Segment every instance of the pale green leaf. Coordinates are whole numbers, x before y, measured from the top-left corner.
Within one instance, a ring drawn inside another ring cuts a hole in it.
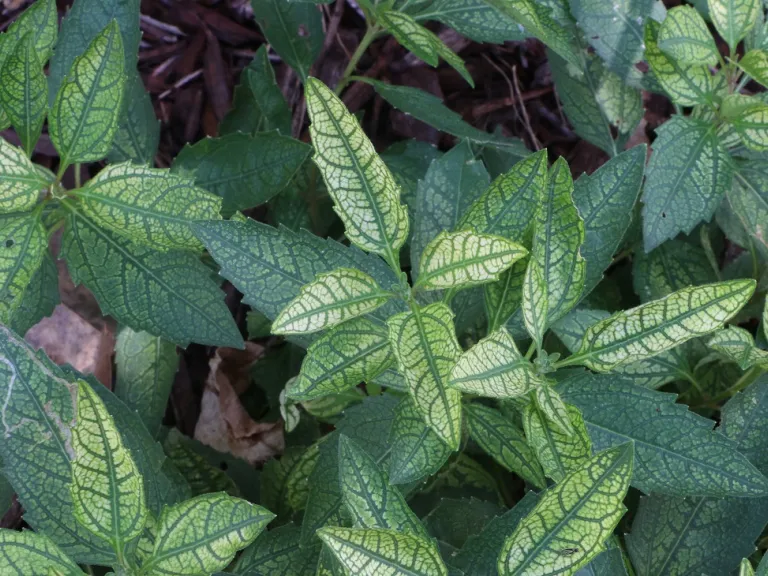
[[[20,139],[27,156],[31,157],[36,143],[40,136],[47,109],[48,95],[48,86],[46,77],[43,71],[43,63],[39,60],[33,34],[31,32],[17,43],[16,47],[5,60],[0,73],[0,103]]]
[[[305,2],[287,2],[283,0],[252,0],[250,4],[253,9],[253,14],[267,41],[286,63],[298,73],[302,80],[306,81],[311,66],[322,50],[324,37],[322,14],[317,7]]]
[[[758,107],[751,107],[735,118],[731,120],[731,124],[738,134],[741,141],[749,150],[763,151],[768,149],[768,106],[763,105]]]
[[[634,288],[643,303],[664,297],[678,290],[691,286],[698,286],[708,283],[712,277],[712,268],[703,249],[700,245],[682,240],[674,239],[664,243],[649,253],[639,253],[634,257],[632,271]]]
[[[8,326],[18,334],[23,335],[42,319],[53,314],[55,308],[60,302],[58,270],[53,256],[47,251],[44,255],[41,265],[30,279],[26,288],[20,306],[11,315]]]
[[[762,9],[760,0],[708,0],[709,16],[715,27],[733,52],[740,41],[745,38],[758,20],[759,13]]]
[[[301,405],[307,412],[319,420],[334,423],[341,414],[350,406],[362,401],[366,396],[364,392],[359,388],[353,387],[342,392],[307,401],[303,401]]]
[[[29,530],[17,531],[6,529],[0,529],[0,546],[4,552],[0,556],[0,573],[6,576],[50,576],[51,573],[63,576],[80,576],[85,575],[72,560],[67,557],[46,535],[35,533]]]
[[[753,79],[764,86],[768,85],[768,51],[758,49],[754,49],[746,53],[738,62],[738,66]]]
[[[529,259],[522,259],[500,275],[500,281],[484,285],[484,301],[489,333],[494,332],[505,325],[514,312],[519,308],[522,301],[523,284],[528,266]]]
[[[137,164],[152,165],[158,149],[160,134],[160,123],[155,114],[151,98],[144,86],[141,76],[136,72],[127,72],[124,100],[123,104],[125,108],[113,141],[113,146],[107,157],[110,163],[116,163],[131,161]]]
[[[585,230],[583,221],[573,201],[572,195],[574,188],[569,166],[561,156],[555,163],[550,171],[549,182],[540,198],[535,217],[535,228],[531,258],[540,266],[544,283],[546,287],[548,307],[546,325],[548,326],[563,316],[578,302],[583,290],[586,274],[586,263],[581,255],[580,250],[585,238]]]
[[[691,106],[699,104],[712,105],[718,92],[722,86],[719,82],[719,77],[712,74],[706,65],[683,65],[665,54],[658,46],[658,37],[660,25],[656,22],[650,20],[645,28],[644,36],[646,57],[654,77],[669,96],[672,101],[680,105]]]
[[[389,170],[377,154],[372,144],[356,120],[333,92],[317,79],[308,79],[306,89],[307,106],[311,122],[310,131],[315,152],[313,158],[323,176],[330,195],[334,200],[334,208],[344,223],[347,237],[354,243],[363,249],[383,255],[391,262],[396,261],[396,252],[404,243],[408,235],[408,217],[406,207],[400,203],[400,191]]]
[[[567,407],[558,393],[550,384],[548,381],[536,387],[534,396],[535,404],[538,409],[544,417],[546,421],[552,424],[563,434],[569,437],[575,435],[575,429],[568,412]]]
[[[124,58],[121,34],[117,22],[113,20],[91,43],[82,55],[75,59],[54,100],[49,118],[49,126],[51,139],[61,157],[61,166],[67,166],[72,163],[93,161],[103,159],[110,150],[119,122],[125,83]]]
[[[246,576],[315,576],[317,564],[318,546],[312,546],[300,547],[301,529],[295,525],[289,524],[262,533],[253,544],[246,548],[237,561],[234,573]]]
[[[546,483],[542,469],[531,447],[527,442],[523,432],[511,421],[498,411],[479,404],[470,404],[465,407],[470,436],[477,444],[497,462],[509,471],[514,473],[538,489],[546,488]]]
[[[167,170],[124,163],[105,168],[74,194],[81,200],[82,211],[99,225],[131,240],[160,249],[174,248],[198,250],[202,247],[190,228],[190,223],[196,220],[218,220],[221,200],[205,190],[195,186],[192,180],[171,173]]]
[[[88,384],[81,381],[78,385],[77,402],[77,419],[72,431],[72,447],[75,456],[72,461],[72,484],[71,489],[74,515],[78,522],[95,535],[108,541],[119,554],[123,552],[126,543],[142,533],[148,518],[143,481],[131,454],[124,445],[116,426],[102,402]]]
[[[299,374],[287,390],[289,397],[302,402],[333,394],[337,394],[371,380],[393,364],[394,360],[386,329],[365,318],[358,318],[344,323],[328,332],[312,343],[308,349]]]
[[[33,207],[37,202],[42,190],[50,186],[55,178],[47,171],[33,164],[22,150],[10,144],[4,139],[0,138],[0,213],[23,212]]]
[[[389,481],[393,484],[406,484],[431,476],[436,473],[449,458],[451,451],[435,432],[425,423],[413,401],[406,396],[397,406],[389,437],[389,442],[391,446],[391,455],[389,465]]]
[[[707,343],[710,348],[712,348],[730,360],[737,363],[742,370],[757,366],[768,368],[768,351],[762,350],[756,347],[754,339],[748,331],[742,328],[732,326],[716,333]]]
[[[489,188],[471,205],[458,225],[460,229],[472,229],[481,234],[496,234],[520,243],[527,243],[530,237],[530,232],[535,211],[547,185],[547,159],[546,150],[531,155],[517,163],[507,172],[494,179]]]
[[[453,327],[453,313],[444,303],[436,303],[390,317],[388,321],[390,341],[397,360],[399,371],[406,379],[411,397],[426,422],[450,448],[457,450],[461,435],[461,391],[447,386],[450,372],[459,356],[460,350]]]
[[[661,50],[681,64],[694,65],[717,65],[719,54],[717,48],[704,20],[694,7],[686,5],[676,7],[669,10],[666,17],[661,24],[658,37],[658,45]]]
[[[281,519],[289,517],[295,512],[303,510],[306,506],[310,488],[309,479],[318,461],[321,446],[326,440],[320,440],[307,448],[294,446],[287,447],[279,459],[272,458],[265,463],[260,480],[260,500],[261,504],[271,510]]]
[[[474,83],[461,58],[457,55],[435,34],[421,25],[408,14],[392,10],[384,10],[377,14],[378,22],[397,39],[401,45],[432,67],[437,67],[440,58],[444,59],[452,67],[474,88]]]
[[[118,371],[114,390],[117,396],[140,416],[148,430],[155,436],[159,433],[171,390],[179,363],[175,345],[151,334],[125,327],[118,334],[115,347],[115,363]]]
[[[745,558],[741,561],[739,568],[739,576],[754,576],[755,573],[749,560]]]
[[[223,199],[222,213],[227,217],[239,210],[244,210],[265,203],[286,188],[298,173],[310,153],[310,147],[300,141],[274,132],[255,134],[232,133],[218,138],[207,138],[193,144],[185,146],[174,160],[171,171],[194,179],[196,184]]]
[[[369,313],[381,306],[391,298],[391,294],[381,289],[374,279],[359,270],[351,268],[340,268],[330,272],[318,275],[314,281],[302,287],[298,296],[283,309],[272,324],[272,333],[277,334],[302,334],[314,332],[335,326],[353,318]]]
[[[637,386],[612,375],[600,375],[585,373],[569,379],[559,386],[563,398],[580,409],[590,435],[594,450],[601,450],[629,441],[634,442],[636,464],[632,485],[646,493],[658,493],[682,496],[701,496],[751,498],[768,494],[768,480],[738,451],[735,442],[719,432],[712,431],[713,422],[689,411],[685,405],[675,403],[676,396]]]
[[[513,339],[503,327],[486,337],[462,354],[451,371],[450,386],[465,392],[487,397],[506,398],[522,396],[535,387],[541,381],[533,369],[533,365],[520,354]]]
[[[353,520],[355,527],[389,529],[402,533],[426,536],[426,531],[418,518],[408,506],[404,497],[396,487],[390,485],[386,474],[377,464],[375,459],[351,440],[342,434],[339,439],[339,474],[343,500]]]
[[[626,510],[622,502],[628,489],[633,466],[633,451],[631,443],[616,448],[600,452],[545,493],[531,512],[520,521],[516,529],[506,540],[499,557],[498,566],[500,575],[505,576],[541,573],[556,566],[558,573],[571,574],[586,564],[602,550],[604,541],[608,538]]]
[[[29,284],[42,263],[48,244],[46,231],[40,219],[38,211],[18,214],[0,215],[0,295],[0,323],[8,323],[22,303],[22,299]]]
[[[560,430],[552,426],[536,405],[532,403],[525,408],[523,415],[523,424],[527,441],[534,452],[546,476],[559,483],[568,474],[578,469],[585,464],[592,454],[591,442],[581,413],[575,406],[565,405],[574,434],[566,435]]]
[[[527,332],[533,338],[538,350],[541,350],[543,340],[548,324],[549,303],[547,286],[539,262],[532,258],[528,263],[522,287],[522,302],[521,307],[523,319]]]
[[[527,255],[527,250],[518,244],[500,236],[475,233],[469,229],[457,232],[442,232],[425,248],[420,261],[420,271],[415,287],[430,290],[471,286],[497,280],[500,274],[518,260]]]
[[[582,296],[589,294],[603,277],[603,273],[611,264],[632,221],[633,210],[642,184],[647,150],[646,145],[638,145],[608,161],[591,175],[583,175],[574,182],[573,201],[584,222],[585,239],[580,252],[586,261],[586,274],[585,287]]]
[[[589,327],[578,351],[561,365],[582,364],[595,371],[609,371],[615,367],[652,357],[691,339],[714,331],[743,307],[752,295],[756,285],[753,280],[736,280],[680,290],[660,300],[653,301],[629,310],[617,313]]]
[[[378,94],[394,107],[439,130],[482,146],[487,146],[508,152],[511,156],[521,159],[530,154],[521,140],[485,132],[465,122],[460,115],[446,107],[440,98],[422,90],[412,87],[395,85],[365,77],[357,77],[356,80],[372,85]]]
[[[41,66],[45,64],[51,56],[54,46],[57,42],[58,22],[58,12],[55,0],[39,0],[30,6],[20,15],[18,19],[9,26],[7,32],[0,37],[0,66],[26,35],[32,34],[34,47]]]
[[[447,576],[448,572],[435,546],[428,540],[423,537],[396,532],[392,530],[372,529],[353,529],[334,527],[327,527],[318,531],[318,535],[350,573],[360,576],[380,576],[385,574],[389,576]]]
[[[62,256],[67,262],[69,271],[75,283],[86,285],[94,294],[103,312],[136,330],[143,330],[182,346],[195,342],[234,347],[242,347],[242,338],[223,299],[223,294],[210,278],[210,270],[191,253],[180,251],[159,252],[116,236],[100,228],[82,216],[74,206],[68,204],[69,214],[62,243]]]
[[[235,556],[236,552],[253,542],[275,515],[257,505],[220,493],[200,496],[165,509],[158,522],[153,552],[142,567],[143,572],[151,576],[170,575],[177,576],[207,574],[225,568]]]

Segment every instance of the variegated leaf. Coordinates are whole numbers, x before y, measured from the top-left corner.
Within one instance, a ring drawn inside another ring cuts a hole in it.
[[[729,46],[732,54],[739,42],[745,37],[758,21],[759,13],[762,9],[760,0],[708,0],[709,15],[717,30]]]
[[[4,139],[0,137],[0,213],[24,212],[32,208],[37,202],[41,192],[52,184],[56,178],[50,172],[32,163],[22,150],[10,144]]]
[[[754,339],[748,331],[739,327],[732,326],[716,333],[708,342],[708,346],[712,348],[729,359],[737,363],[743,371],[753,366],[760,366],[764,368],[768,368],[768,352],[756,347]]]
[[[717,65],[719,55],[718,50],[703,18],[693,6],[685,5],[673,8],[667,12],[667,16],[662,22],[658,37],[658,47],[667,54],[682,64],[695,65]]]
[[[569,438],[574,435],[575,431],[567,410],[566,405],[555,389],[548,383],[544,383],[536,388],[534,396],[536,405],[546,420],[555,426],[562,433]]]
[[[548,290],[539,262],[532,258],[528,263],[522,287],[522,315],[526,329],[536,344],[538,350],[541,351],[543,339],[547,328],[547,321],[549,309]]]

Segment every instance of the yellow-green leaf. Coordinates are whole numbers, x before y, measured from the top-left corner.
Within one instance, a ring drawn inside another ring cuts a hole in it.
[[[459,445],[461,434],[461,391],[448,387],[449,374],[461,351],[455,336],[452,311],[444,303],[436,303],[388,318],[389,335],[400,373],[405,377],[411,397],[425,421],[449,447],[455,450]]]
[[[470,404],[465,407],[470,436],[480,447],[502,466],[511,472],[516,474],[537,488],[542,489],[546,487],[546,483],[542,469],[533,451],[522,432],[513,423],[497,410],[478,404]]]
[[[309,78],[306,85],[306,96],[308,112],[311,120],[310,132],[315,152],[313,158],[323,176],[329,193],[334,201],[334,207],[345,226],[347,237],[356,245],[368,251],[381,254],[391,262],[396,261],[397,251],[406,241],[408,233],[408,217],[406,207],[400,203],[400,190],[388,168],[377,154],[373,146],[354,117],[340,100],[320,80]]]
[[[72,483],[71,490],[75,518],[87,529],[97,536],[109,541],[120,555],[126,543],[142,533],[148,517],[143,480],[131,454],[125,446],[112,418],[101,400],[86,382],[80,381],[78,386],[77,421],[72,430],[72,447],[75,456],[72,462]]]
[[[52,574],[64,576],[85,576],[78,566],[61,551],[55,543],[42,533],[36,533],[29,530],[18,531],[6,529],[0,529],[0,548],[2,552],[0,556],[0,573],[4,576],[48,576]]]
[[[487,397],[506,398],[522,396],[535,387],[540,380],[535,372],[531,363],[520,354],[512,338],[506,329],[502,328],[487,336],[461,355],[451,372],[450,386],[468,393]]]
[[[745,558],[740,563],[738,576],[754,576],[755,573],[749,560]]]
[[[523,425],[528,443],[532,448],[546,475],[554,481],[559,482],[568,474],[580,468],[588,461],[592,454],[591,442],[582,416],[577,407],[566,404],[566,408],[574,433],[568,436],[550,424],[536,404],[530,403],[523,412]]]
[[[768,352],[757,347],[751,334],[746,330],[742,328],[732,326],[716,333],[708,342],[708,346],[712,348],[730,360],[738,364],[741,369],[745,370],[753,366],[760,366],[764,368],[768,368]]]
[[[622,501],[628,489],[633,467],[633,445],[628,443],[616,448],[600,452],[545,493],[531,512],[521,520],[514,531],[505,541],[499,557],[498,566],[500,576],[516,576],[546,574],[573,574],[603,550],[603,544],[626,511]]]
[[[510,268],[501,274],[499,281],[484,285],[484,304],[488,325],[488,333],[492,332],[503,326],[520,306],[522,299],[522,289],[529,259],[521,259]]]
[[[461,58],[445,45],[439,37],[429,30],[421,25],[408,14],[392,10],[384,10],[377,14],[378,21],[397,39],[399,43],[419,58],[431,66],[437,67],[440,56],[451,66],[474,88],[474,83]]]
[[[761,151],[768,149],[768,106],[764,105],[760,106],[751,106],[746,110],[731,121],[731,123],[746,147],[752,150]]]
[[[555,389],[547,382],[536,387],[534,396],[535,403],[545,419],[559,429],[565,436],[569,437],[574,434],[574,429],[565,404]]]
[[[153,551],[142,568],[143,573],[153,576],[193,576],[212,573],[225,568],[235,556],[236,552],[253,542],[275,515],[262,507],[222,493],[202,495],[165,509],[158,522]]]
[[[754,80],[764,86],[768,86],[768,52],[760,49],[753,49],[746,53],[738,62],[738,66]]]
[[[469,229],[457,232],[442,232],[425,248],[420,261],[420,272],[415,287],[429,290],[471,286],[497,280],[500,274],[517,261],[527,255],[527,250],[518,244],[499,236],[475,233]]]
[[[37,212],[4,215],[0,217],[0,295],[0,323],[8,324],[13,312],[20,306],[25,291],[34,274],[41,265],[48,244],[46,231]]]
[[[121,34],[117,22],[113,20],[90,44],[84,53],[76,59],[57,93],[50,113],[49,124],[51,139],[61,157],[61,166],[65,167],[74,162],[88,162],[102,159],[109,153],[119,123],[124,89],[124,57]]]
[[[48,187],[56,178],[46,170],[33,164],[22,150],[10,144],[4,139],[0,138],[0,213],[23,212],[33,207],[36,203],[42,190]]]
[[[221,199],[205,190],[194,185],[194,181],[162,169],[156,169],[129,163],[123,163],[107,167],[74,194],[81,199],[82,211],[99,225],[131,240],[160,249],[176,248],[202,251],[202,245],[192,232],[190,225],[193,221],[220,219]]]
[[[434,544],[426,538],[384,529],[353,529],[337,527],[325,527],[317,531],[318,536],[350,573],[359,576],[447,576],[448,572]]]
[[[528,264],[523,282],[522,293],[522,315],[526,329],[536,344],[538,350],[541,350],[543,340],[547,327],[547,319],[549,307],[547,289],[539,262],[531,258]]]
[[[718,63],[719,52],[703,18],[693,6],[683,5],[670,9],[660,27],[658,38],[658,45],[660,49],[681,64],[696,65],[714,65]]]
[[[762,8],[760,0],[708,0],[709,16],[718,32],[728,44],[732,52],[735,51],[737,45],[757,23]]]
[[[742,308],[752,296],[756,283],[752,280],[735,280],[679,290],[662,299],[653,301],[635,308],[617,313],[589,327],[577,352],[561,363],[561,366],[580,364],[599,372],[608,371],[616,367],[657,355],[695,337],[713,332]]]
[[[349,268],[339,268],[330,272],[317,275],[314,281],[302,287],[298,296],[291,301],[280,313],[272,324],[272,333],[277,334],[307,334],[335,326],[350,319],[369,313],[386,303],[392,294],[381,289],[373,278],[357,269]]]

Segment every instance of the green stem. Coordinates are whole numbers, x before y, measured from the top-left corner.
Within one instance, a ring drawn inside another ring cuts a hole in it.
[[[758,366],[754,366],[742,375],[735,384],[711,400],[712,403],[716,403],[728,399],[751,384],[761,376],[764,372],[764,370]]]
[[[74,174],[75,188],[79,189],[81,186],[81,165],[80,163],[76,163],[75,165],[74,163]]]
[[[339,96],[348,83],[360,60],[367,49],[374,40],[380,31],[380,29],[376,24],[368,26],[366,32],[355,51],[352,55],[349,62],[340,79],[334,91],[337,96]]]
[[[536,350],[537,345],[535,341],[534,341],[530,344],[529,348],[526,353],[525,358],[525,359],[530,360]]]

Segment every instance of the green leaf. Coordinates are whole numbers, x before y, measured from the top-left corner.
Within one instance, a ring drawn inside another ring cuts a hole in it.
[[[263,505],[277,514],[279,518],[289,517],[295,512],[303,510],[306,506],[310,488],[309,479],[317,463],[320,453],[320,447],[325,440],[320,440],[307,448],[301,447],[288,447],[279,459],[271,459],[265,463],[261,476],[261,489],[260,500]]]
[[[206,138],[194,144],[185,146],[173,162],[172,172],[194,178],[196,184],[223,199],[222,213],[227,217],[239,210],[244,210],[264,203],[287,187],[309,155],[310,149],[306,144],[275,132],[254,134],[233,133],[217,138]]]
[[[43,71],[43,65],[38,57],[33,33],[29,33],[17,43],[15,50],[8,55],[2,67],[0,89],[0,103],[19,137],[26,154],[30,157],[40,136],[47,109],[48,98],[47,94],[48,86],[46,77]]]
[[[554,425],[560,432],[569,437],[574,435],[575,431],[566,405],[556,390],[547,382],[536,387],[534,396],[535,404],[546,420],[548,422]]]
[[[18,19],[9,26],[7,32],[0,37],[0,66],[24,37],[31,33],[35,50],[41,66],[45,64],[51,56],[54,46],[57,42],[58,22],[58,13],[55,0],[38,0],[21,14]]]
[[[577,572],[576,576],[629,576],[631,568],[629,562],[626,558],[616,535],[605,542],[606,549],[598,555],[586,566]]]
[[[768,351],[762,350],[756,347],[753,337],[748,331],[742,328],[732,326],[716,333],[708,342],[708,346],[723,355],[728,359],[737,363],[743,371],[754,366],[768,367]]]
[[[84,574],[75,563],[71,560],[45,535],[26,530],[20,532],[7,529],[0,529],[0,545],[4,551],[0,559],[0,572],[8,576],[50,576],[52,572],[64,576],[76,576]]]
[[[334,208],[344,223],[347,237],[360,248],[383,255],[391,262],[396,262],[396,251],[404,244],[408,234],[408,219],[406,207],[400,203],[399,189],[387,167],[378,156],[372,144],[343,103],[319,80],[309,78],[306,89],[307,106],[311,122],[310,131],[315,152],[313,159],[321,172],[330,194],[334,200]]]
[[[66,204],[70,211],[62,243],[62,256],[67,262],[69,271],[75,284],[84,284],[93,292],[103,312],[136,330],[143,330],[184,347],[192,341],[207,344],[242,348],[242,338],[223,299],[223,294],[209,277],[209,269],[194,256],[182,251],[159,252],[121,238],[99,228],[81,215],[73,206]]]
[[[550,325],[563,316],[578,302],[583,290],[586,274],[586,263],[581,255],[580,250],[585,238],[585,230],[583,221],[573,201],[573,183],[568,165],[561,156],[550,170],[549,183],[541,197],[535,216],[535,228],[531,258],[541,269],[543,281],[546,287],[548,307],[546,317],[546,326]]]
[[[373,311],[383,305],[391,298],[391,294],[380,287],[372,277],[354,268],[339,268],[328,273],[318,274],[315,280],[302,287],[298,296],[286,306],[272,323],[272,333],[277,334],[306,334],[333,327],[346,321]]]
[[[561,482],[566,475],[580,468],[588,461],[592,454],[591,442],[581,413],[575,406],[566,405],[569,420],[574,433],[570,435],[564,434],[560,429],[553,427],[535,404],[531,403],[525,409],[523,413],[523,424],[527,440],[543,470],[545,475],[557,483]]]
[[[730,123],[737,132],[742,143],[750,150],[763,151],[768,149],[768,105],[751,107],[746,110],[737,117],[732,119]]]
[[[22,150],[10,144],[4,139],[0,138],[0,213],[24,212],[32,208],[37,202],[42,190],[51,185],[55,178],[50,172],[32,163]]]
[[[436,0],[414,15],[417,21],[430,20],[436,20],[454,29],[462,35],[479,42],[502,44],[507,41],[519,41],[524,39],[527,35],[522,27],[515,21],[503,13],[481,0]]]
[[[530,237],[530,232],[536,208],[547,186],[547,158],[546,151],[541,151],[531,155],[517,163],[507,172],[496,178],[485,192],[471,205],[458,225],[459,229],[472,229],[481,234],[494,234],[508,238],[519,243],[527,243]]]
[[[72,427],[76,419],[77,385],[68,381],[59,369],[42,354],[37,354],[20,338],[4,327],[0,327],[0,397],[4,398],[0,418],[4,438],[0,445],[0,458],[3,464],[3,473],[16,491],[18,499],[25,511],[25,522],[38,531],[43,532],[76,561],[87,563],[110,564],[114,559],[114,553],[107,543],[97,538],[73,520],[73,508],[70,488],[72,476],[70,460],[74,455],[71,440]]]
[[[664,241],[674,237],[680,232],[689,233],[700,222],[709,220],[732,182],[732,164],[727,153],[719,142],[714,126],[708,122],[675,115],[657,131],[658,136],[654,143],[643,193],[643,226],[645,250],[649,252]]]
[[[519,522],[516,529],[506,540],[500,554],[498,564],[499,573],[504,576],[535,573],[555,565],[561,573],[572,573],[586,564],[603,549],[603,544],[626,511],[622,502],[628,489],[633,466],[633,451],[631,443],[598,453],[581,467],[568,475],[559,483],[545,492],[533,510]]]
[[[658,46],[658,37],[660,25],[656,22],[649,21],[645,29],[644,36],[647,60],[654,77],[673,102],[685,106],[691,106],[699,104],[712,106],[716,95],[724,85],[720,82],[722,76],[713,76],[709,69],[706,65],[682,65],[672,58],[666,55]]]
[[[411,397],[426,422],[451,449],[457,449],[460,441],[461,431],[461,391],[448,387],[448,376],[461,351],[454,332],[452,312],[444,303],[436,303],[390,317],[388,321],[390,341],[397,360],[399,371],[406,379]]]
[[[511,267],[500,275],[500,281],[484,285],[484,300],[486,316],[488,320],[488,332],[492,333],[504,326],[511,316],[521,306],[523,286],[529,260],[524,259],[517,262]]]
[[[407,14],[393,10],[384,10],[377,13],[377,21],[397,39],[400,44],[420,59],[433,67],[437,67],[440,58],[444,59],[454,69],[474,88],[474,83],[461,58],[445,45],[439,37],[419,23]]]
[[[627,546],[632,562],[640,576],[681,573],[730,573],[741,558],[753,553],[756,541],[768,520],[768,499],[707,497],[703,498],[684,498],[654,494],[641,499],[631,532],[626,538]],[[764,472],[768,464],[764,439],[766,428],[765,410],[768,399],[768,383],[764,378],[730,400],[723,408],[720,432],[734,442],[736,448]]]
[[[409,507],[400,491],[389,484],[386,473],[378,466],[374,458],[345,436],[341,435],[339,439],[339,475],[343,500],[357,528],[377,528],[388,529],[402,533],[427,536],[424,527]]]
[[[413,202],[414,212],[410,249],[412,275],[419,270],[421,257],[425,247],[442,231],[455,229],[460,219],[472,203],[489,185],[489,176],[481,161],[476,159],[469,142],[461,142],[445,154],[431,161],[426,172],[417,176],[416,198]]]
[[[470,404],[465,406],[470,437],[487,453],[497,462],[506,469],[516,474],[537,488],[542,489],[546,487],[546,483],[542,469],[538,462],[534,452],[528,444],[524,435],[513,423],[498,411],[478,404]]]
[[[686,241],[674,239],[664,243],[649,253],[639,253],[633,260],[633,282],[635,291],[643,302],[646,302],[667,296],[676,291],[691,286],[698,286],[708,283],[712,276],[712,268],[704,251],[700,246]]]
[[[343,392],[356,386],[363,381],[368,382],[393,364],[394,360],[386,329],[365,318],[357,318],[344,323],[323,335],[309,346],[298,377],[287,390],[288,397],[298,401],[305,401]]]
[[[166,170],[124,163],[106,168],[74,194],[81,199],[82,212],[101,226],[133,241],[159,249],[176,248],[198,250],[202,247],[190,228],[190,223],[197,220],[218,220],[221,203],[220,199],[201,188],[195,187],[193,180],[170,173]]]
[[[126,405],[134,410],[141,418],[148,430],[156,437],[159,433],[171,390],[179,363],[175,345],[151,334],[126,327],[118,333],[115,349],[115,362],[117,369],[115,393]]]
[[[334,241],[317,237],[305,231],[296,233],[284,228],[277,229],[249,219],[243,222],[233,221],[212,221],[196,223],[192,228],[221,268],[220,274],[233,283],[238,290],[244,294],[244,303],[251,305],[270,319],[274,319],[287,304],[298,295],[304,285],[314,280],[317,275],[339,268],[356,268],[369,275],[385,290],[393,290],[399,285],[399,281],[390,268],[378,257],[366,254],[355,248],[342,245]],[[380,309],[382,319],[401,309],[393,302]]]
[[[547,284],[545,282],[541,267],[538,261],[531,259],[528,263],[522,287],[522,315],[527,332],[533,338],[538,350],[541,350],[544,336],[547,328],[549,308]]]
[[[277,130],[288,137],[291,133],[291,111],[277,83],[273,68],[268,59],[268,49],[266,45],[261,45],[249,65],[242,71],[240,83],[235,89],[233,107],[222,121],[218,132],[224,135],[239,131],[251,135],[272,130]]]
[[[4,215],[0,215],[0,295],[0,323],[8,323],[17,309],[21,306],[23,297],[28,286],[42,262],[47,249],[48,241],[46,231],[39,217],[39,211],[25,213]]]
[[[262,507],[221,493],[200,496],[165,509],[158,522],[153,552],[141,569],[150,575],[187,575],[206,574],[225,568],[235,556],[236,552],[254,541],[274,516]]]
[[[83,54],[75,59],[54,100],[49,117],[49,126],[51,139],[61,157],[61,166],[65,167],[72,163],[100,160],[109,153],[119,123],[125,81],[123,45],[120,30],[114,19],[90,44]]]
[[[389,443],[391,447],[391,455],[389,465],[389,482],[393,484],[407,484],[433,475],[444,465],[450,455],[451,450],[429,426],[425,423],[413,401],[406,396],[397,406],[389,437]]]
[[[535,387],[539,381],[531,363],[520,354],[514,341],[505,328],[501,328],[480,341],[467,351],[462,354],[452,369],[449,383],[451,387],[469,393],[487,397],[506,398],[522,396]]]
[[[194,441],[182,435],[177,429],[173,428],[169,432],[164,442],[164,448],[165,452],[187,482],[191,490],[191,495],[196,496],[213,492],[225,492],[233,496],[240,496],[239,491],[233,480],[222,470],[218,467],[213,466],[200,454],[193,449]]]
[[[763,162],[757,161],[738,162],[732,188],[726,191],[726,198],[724,205],[728,207],[736,217],[739,224],[747,235],[740,244],[745,245],[752,244],[764,257],[768,257],[768,186],[768,173]]]
[[[54,308],[60,303],[58,271],[54,260],[49,251],[45,251],[41,265],[31,277],[26,288],[20,306],[11,315],[8,326],[18,334],[23,335],[33,326],[41,320],[54,312]]]
[[[673,8],[668,11],[666,18],[662,21],[658,37],[658,45],[661,50],[681,64],[715,66],[718,62],[719,52],[703,18],[694,7],[685,5]]]
[[[236,563],[235,573],[251,576],[269,576],[275,574],[283,576],[314,576],[317,565],[317,557],[318,547],[300,547],[300,541],[301,531],[299,527],[289,524],[262,533],[253,544],[246,548]]]
[[[488,522],[502,514],[504,509],[492,501],[478,499],[473,496],[468,498],[442,498],[438,504],[424,517],[422,521],[429,535],[436,540],[442,557],[451,559],[466,542],[469,537],[480,532]]]
[[[759,0],[709,0],[707,4],[709,9],[709,16],[718,32],[728,44],[732,54],[740,41],[745,38],[758,20],[762,8]]]
[[[310,68],[322,50],[324,37],[322,14],[312,3],[298,2],[287,2],[283,0],[251,0],[253,14],[267,41],[286,63],[306,82]]]
[[[394,85],[364,77],[356,77],[355,79],[373,86],[378,94],[394,107],[441,131],[482,146],[488,146],[509,152],[512,155],[521,159],[529,155],[528,151],[521,140],[484,132],[465,122],[460,115],[444,106],[441,99],[427,92],[411,87]]]
[[[140,75],[135,72],[128,72],[128,78],[125,83],[124,110],[113,141],[113,146],[107,157],[110,163],[118,163],[128,161],[145,165],[152,165],[158,149],[160,134],[160,124],[155,114],[151,98],[145,88]]]
[[[660,300],[653,301],[635,308],[617,313],[589,327],[586,332],[578,351],[560,365],[582,364],[595,371],[605,372],[622,365],[652,357],[695,337],[704,335],[715,330],[742,308],[750,298],[755,288],[753,280],[735,280],[680,290]]]
[[[580,251],[586,262],[586,273],[585,286],[582,297],[589,294],[603,277],[603,273],[611,265],[612,260],[629,228],[632,221],[633,210],[642,184],[647,149],[645,145],[638,145],[608,161],[591,175],[584,174],[574,182],[573,201],[584,222],[585,232],[585,239]]]
[[[606,64],[607,68],[613,72],[630,85],[638,86],[644,77],[636,65],[644,60],[643,27],[650,18],[655,2],[651,0],[571,0],[570,5],[571,12],[582,30],[586,39]]]
[[[601,450],[632,440],[635,446],[636,469],[631,484],[646,493],[665,493],[679,496],[752,497],[765,495],[768,488],[768,480],[738,452],[734,443],[723,435],[711,430],[713,422],[688,411],[686,406],[675,403],[675,395],[658,392],[637,386],[610,375],[583,374],[569,379],[562,385],[560,391],[565,401],[575,405],[581,410],[595,450]]]
[[[412,139],[395,142],[379,155],[390,170],[401,190],[401,197],[409,209],[409,217],[414,217],[413,211],[418,209],[413,207],[417,201],[417,188],[420,180],[424,179],[426,173],[432,162],[444,154],[431,144]],[[416,236],[418,221],[413,220],[412,236]],[[456,145],[454,154],[462,150],[462,146]],[[464,148],[467,154],[472,153],[468,144]],[[450,184],[455,186],[455,181]],[[411,242],[415,241],[411,237]]]
[[[758,49],[754,49],[746,53],[738,62],[738,66],[748,75],[757,82],[765,86],[768,82],[768,52]]]
[[[78,522],[95,535],[106,540],[121,554],[129,541],[142,533],[148,518],[143,481],[136,465],[130,453],[123,444],[121,437],[104,405],[89,385],[81,381],[78,386],[77,399],[77,421],[72,430],[72,449],[75,455],[72,461],[72,484],[71,489],[74,515]]]
[[[361,576],[373,576],[385,573],[392,576],[447,576],[448,572],[435,546],[423,537],[396,532],[392,530],[372,529],[352,529],[336,527],[326,527],[318,531],[318,535],[329,548],[337,559],[353,574]]]
[[[500,236],[475,233],[469,229],[457,232],[442,232],[425,248],[420,261],[420,272],[414,288],[429,290],[470,286],[498,280],[499,274],[508,268],[518,260],[527,255],[527,250],[518,244]]]

